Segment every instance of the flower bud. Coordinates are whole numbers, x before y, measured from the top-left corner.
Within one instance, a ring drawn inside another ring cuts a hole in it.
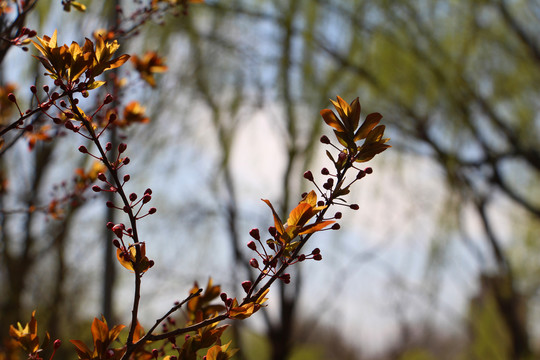
[[[124,152],[127,148],[127,144],[123,143],[120,143],[118,147],[118,151],[120,154]]]
[[[53,345],[55,350],[58,349],[61,345],[61,340],[59,339],[57,339],[55,340]]]
[[[318,261],[322,260],[322,256],[320,253],[318,254],[313,255],[313,259],[316,261]]]
[[[92,190],[95,192],[100,192],[102,190],[98,185],[94,185],[93,187],[92,185]]]
[[[249,263],[251,267],[252,266],[254,268],[259,268],[259,265],[257,259],[253,258],[252,258]]]
[[[309,181],[314,181],[313,175],[312,172],[308,170],[309,171],[307,171],[303,174],[304,178],[308,180]]]
[[[357,175],[356,178],[357,179],[362,179],[364,176],[365,178],[366,172],[362,170],[360,170]]]
[[[320,141],[321,143],[326,144],[330,144],[330,140],[326,135],[322,135],[324,136],[321,136]]]
[[[331,228],[333,230],[339,230],[340,228],[340,224],[336,223],[334,223]]]
[[[30,88],[31,92],[35,94],[37,91],[37,89],[35,85],[31,85]]]
[[[254,241],[251,241],[247,243],[248,248],[249,248],[254,251],[256,250],[256,245]]]
[[[120,248],[120,243],[118,239],[114,239],[113,242],[113,246],[117,247],[115,248]]]
[[[154,207],[153,207],[149,209],[148,214],[153,214],[157,212],[157,209]]]
[[[128,174],[124,175],[123,180],[124,182],[128,182],[130,180],[130,176],[131,175]]]
[[[259,229],[255,228],[251,230],[250,229],[249,235],[250,233],[250,236],[254,238],[256,240],[260,240],[260,236]]]
[[[122,224],[117,224],[112,227],[112,230],[118,238],[122,238],[123,236],[123,231],[125,228],[126,227]]]
[[[105,182],[107,179],[106,180],[106,176],[105,174],[100,172],[97,177],[98,179]]]
[[[290,274],[286,273],[287,274],[283,274],[280,278],[285,284],[289,284],[290,282]]]
[[[43,89],[47,94],[49,91],[49,86],[48,85],[44,85],[43,88]]]
[[[127,157],[122,160],[123,164],[127,165],[127,163],[128,165],[130,161],[129,157]]]
[[[228,297],[226,293],[224,292],[223,291],[220,295],[221,300],[225,302],[226,301]]]
[[[330,174],[329,170],[325,167],[321,169],[321,174],[324,175],[328,175]]]
[[[15,95],[13,93],[9,93],[7,97],[9,101],[10,101],[14,103],[18,102],[17,101]]]
[[[104,100],[104,104],[108,104],[112,102],[113,100],[113,96],[111,94],[107,94]]]
[[[342,217],[342,213],[340,212],[336,212],[334,216],[335,219],[341,219]]]
[[[105,148],[106,151],[110,151],[112,148],[112,144],[111,142],[107,142]]]
[[[134,201],[137,199],[137,195],[135,193],[131,193],[129,196],[129,200],[133,202]]]
[[[373,169],[370,167],[368,167],[364,169],[365,173],[367,174],[371,174],[373,173]]]
[[[353,210],[359,210],[359,205],[357,204],[351,204],[349,207]]]
[[[252,282],[250,281],[244,281],[243,283],[242,281],[242,286],[245,292],[248,293],[251,288],[252,284]]]

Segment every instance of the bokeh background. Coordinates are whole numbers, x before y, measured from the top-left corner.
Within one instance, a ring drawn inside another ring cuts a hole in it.
[[[308,169],[317,174],[329,163],[319,137],[330,134],[319,114],[338,94],[349,102],[359,96],[363,115],[380,111],[393,147],[368,164],[375,170],[354,187],[349,202],[360,204],[360,211],[345,210],[341,230],[318,234],[311,245],[322,249],[323,262],[305,262],[292,273],[292,284],[271,289],[269,307],[234,328],[230,335],[242,349],[237,359],[531,359],[540,356],[539,302],[540,242],[540,90],[540,3],[530,0],[221,0],[189,5],[188,12],[150,18],[137,36],[120,40],[122,53],[137,54],[154,51],[165,59],[168,71],[157,75],[155,88],[143,81],[130,62],[116,74],[130,82],[130,89],[122,94],[120,107],[138,100],[150,121],[123,129],[116,136],[128,142],[130,190],[141,193],[150,186],[158,213],[141,221],[140,232],[156,265],[143,278],[141,321],[148,326],[177,300],[184,299],[195,280],[203,287],[210,277],[230,295],[242,296],[240,282],[248,278],[249,229],[272,226],[272,215],[260,198],[270,199],[283,215],[297,203],[300,194],[311,186],[301,175]],[[106,224],[115,215],[105,209],[103,196],[87,192],[85,205],[69,208],[60,219],[25,210],[30,205],[48,204],[70,181],[76,168],[91,166],[91,161],[74,150],[85,140],[70,133],[51,142],[39,142],[32,152],[23,138],[0,157],[3,182],[0,204],[0,337],[5,340],[10,323],[27,321],[33,308],[38,310],[38,322],[56,338],[88,338],[91,318],[103,314],[110,324],[129,322],[132,286],[130,274],[111,260]],[[25,19],[26,26],[49,36],[57,28],[59,43],[81,42],[99,28],[108,28],[115,17],[128,24],[130,15],[145,2],[85,0],[86,13],[64,12],[59,1],[38,0]],[[37,60],[21,50],[1,42],[0,87],[16,84],[19,102],[31,106],[30,85],[47,83]],[[0,119],[5,126],[16,117],[1,100]],[[0,12],[0,32],[5,32],[15,13]]]

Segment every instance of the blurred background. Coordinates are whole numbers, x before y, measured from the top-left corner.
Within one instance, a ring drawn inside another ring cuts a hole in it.
[[[319,136],[330,133],[319,114],[338,94],[349,102],[359,96],[363,116],[380,111],[393,147],[368,164],[375,171],[355,185],[349,199],[360,206],[359,211],[345,210],[340,231],[328,231],[314,237],[311,246],[322,249],[322,262],[307,261],[294,269],[291,284],[272,288],[268,307],[248,320],[235,323],[230,335],[240,349],[237,359],[531,359],[540,357],[539,299],[540,271],[540,39],[540,3],[532,0],[221,0],[189,5],[186,12],[148,18],[137,37],[120,38],[120,53],[141,54],[154,50],[169,69],[155,76],[154,88],[142,79],[130,62],[115,75],[130,82],[116,105],[126,109],[131,101],[139,101],[149,122],[118,130],[117,138],[128,143],[130,181],[126,191],[140,193],[151,187],[157,214],[141,220],[139,232],[155,265],[143,278],[141,322],[147,328],[177,300],[183,300],[195,281],[204,287],[210,277],[230,295],[242,297],[241,282],[249,278],[249,229],[272,226],[271,212],[260,199],[270,199],[282,215],[287,213],[311,187],[301,174],[310,169],[321,182],[320,168],[330,166]],[[91,319],[103,313],[110,325],[129,322],[133,287],[131,274],[113,261],[106,221],[125,221],[120,214],[107,212],[104,195],[84,192],[84,203],[64,207],[57,218],[39,211],[27,212],[28,207],[44,205],[73,189],[75,170],[91,168],[91,160],[74,150],[86,140],[71,133],[48,141],[38,141],[31,152],[27,138],[22,138],[0,156],[2,180],[0,199],[0,340],[7,339],[9,324],[28,321],[32,310],[37,309],[40,328],[65,341],[65,358],[74,356],[66,339],[88,339]],[[120,19],[127,28],[144,1],[85,1],[87,12],[64,12],[59,1],[38,0],[24,20],[26,26],[49,36],[58,28],[58,44],[81,42],[99,28],[107,29]],[[21,50],[0,41],[0,93],[14,92],[26,109],[32,105],[29,85],[49,83],[39,62]],[[16,13],[1,10],[14,4],[0,1],[0,31],[5,34]],[[17,119],[17,110],[1,99],[0,120],[5,126]]]

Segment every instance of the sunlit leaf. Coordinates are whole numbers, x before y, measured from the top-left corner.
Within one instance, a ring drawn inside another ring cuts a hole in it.
[[[273,214],[274,220],[274,225],[277,231],[280,235],[283,235],[285,232],[285,228],[279,216],[275,210],[273,206],[269,200],[263,199],[262,200],[270,207]]]

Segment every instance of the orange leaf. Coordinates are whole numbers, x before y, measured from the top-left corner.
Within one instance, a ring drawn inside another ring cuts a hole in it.
[[[303,235],[313,233],[321,230],[333,223],[335,223],[335,221],[331,220],[326,220],[321,222],[312,224],[307,226],[303,227],[299,233],[299,235]]]
[[[78,340],[70,340],[70,341],[75,347],[75,349],[80,359],[91,359],[92,357],[92,352],[82,341]]]
[[[285,233],[285,229],[283,224],[277,213],[269,200],[262,199],[271,209],[273,214],[275,227],[277,231],[280,235],[283,235]]]
[[[363,123],[358,130],[355,135],[354,140],[358,141],[367,137],[368,135],[372,130],[380,121],[382,119],[382,115],[379,113],[372,113],[368,115],[367,116]]]
[[[344,132],[345,128],[343,124],[339,120],[333,111],[329,109],[324,109],[320,111],[320,115],[324,118],[323,119],[327,124],[335,129],[340,132]]]

